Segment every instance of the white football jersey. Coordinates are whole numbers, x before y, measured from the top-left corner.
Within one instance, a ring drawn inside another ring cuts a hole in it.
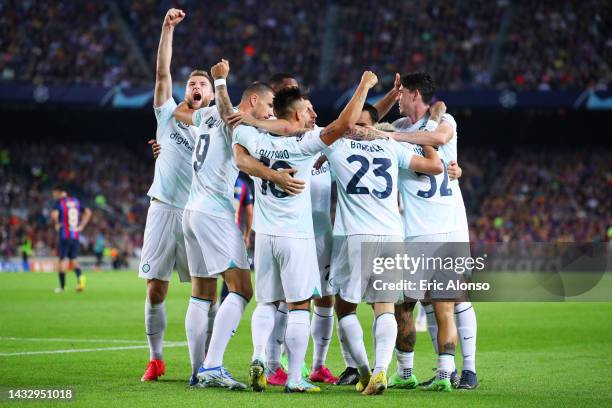
[[[154,179],[147,195],[168,204],[184,209],[188,199],[192,179],[191,158],[198,130],[195,126],[190,126],[176,120],[172,115],[177,105],[172,97],[158,107],[154,107],[157,124],[156,140],[161,146],[161,152],[155,163]]]
[[[205,213],[218,217],[231,220],[235,220],[234,189],[235,183],[239,172],[234,159],[232,149],[232,131],[222,120],[216,107],[200,108],[193,113],[192,121],[199,131],[191,161],[191,167],[193,178],[186,208]]]
[[[294,168],[298,171],[293,176],[306,182],[304,192],[292,197],[269,181],[258,178],[253,178],[255,182],[255,199],[253,229],[259,233],[277,236],[282,236],[300,238],[314,238],[310,191],[311,168],[316,160],[317,154],[327,146],[320,138],[321,128],[310,131],[299,137],[279,137],[271,135],[266,131],[247,126],[238,126],[234,132],[234,142],[246,148],[251,155],[272,169]]]
[[[331,217],[330,213],[331,199],[331,187],[332,183],[331,170],[329,162],[325,162],[319,169],[311,168],[311,199],[313,223],[315,235],[319,235],[331,232]]]
[[[337,184],[338,198],[333,234],[337,236],[343,236],[363,234],[370,235],[393,235],[402,236],[402,225],[397,202],[398,182],[398,168],[408,168],[413,156],[412,152],[393,140],[355,141],[348,139],[340,139],[324,151],[328,158]]]
[[[400,170],[399,185],[400,196],[404,210],[403,214],[404,236],[409,237],[450,232],[465,228],[465,208],[458,180],[449,180],[446,168],[451,160],[457,160],[457,141],[456,122],[450,114],[443,114],[442,121],[448,122],[454,129],[453,137],[448,143],[438,148],[438,153],[444,165],[444,173],[434,176],[427,175],[409,170]],[[412,125],[405,117],[393,123],[402,132],[414,132],[425,128],[429,115],[425,116]],[[423,156],[422,147],[409,143],[401,143],[409,148],[416,154]]]

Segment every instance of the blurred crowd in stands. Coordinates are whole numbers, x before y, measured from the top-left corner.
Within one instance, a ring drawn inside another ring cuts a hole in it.
[[[426,0],[417,2],[386,0],[298,0],[294,1],[272,0],[213,1],[181,0],[173,2],[150,0],[101,0],[97,2],[9,0],[0,3],[0,80],[15,80],[39,83],[85,83],[99,85],[152,85],[160,28],[165,12],[170,5],[185,9],[188,17],[177,27],[174,38],[173,72],[175,80],[182,81],[193,68],[207,68],[221,57],[230,59],[234,83],[243,85],[281,71],[291,72],[306,86],[345,89],[353,85],[364,68],[376,70],[385,85],[392,83],[393,73],[426,70],[433,74],[441,90],[456,90],[509,87],[521,90],[606,89],[611,80],[612,42],[609,33],[611,5],[604,0],[558,1],[475,0],[466,2]]]
[[[139,256],[148,204],[147,191],[153,176],[153,160],[148,145],[137,148],[116,144],[42,145],[22,144],[0,149],[0,257],[20,256],[19,248],[26,238],[30,238],[35,256],[54,255],[57,235],[50,222],[50,212],[53,204],[50,189],[56,182],[61,182],[94,212],[92,221],[81,236],[82,253],[93,254],[101,251],[99,237],[103,237],[104,247],[123,257]],[[493,149],[460,147],[459,162],[465,172],[460,182],[469,220],[472,241],[489,242],[599,242],[612,240],[612,151],[590,149],[531,152],[521,151],[500,153]]]
[[[35,255],[41,256],[54,254],[58,236],[51,223],[50,218],[53,202],[50,189],[58,182],[67,187],[68,193],[80,199],[83,204],[92,209],[94,216],[80,238],[83,252],[91,254],[99,250],[96,245],[102,236],[106,247],[117,257],[138,256],[142,243],[142,237],[148,203],[146,193],[152,179],[152,159],[150,149],[145,145],[141,151],[134,151],[124,146],[115,144],[83,144],[77,145],[23,144],[0,150],[0,253],[5,257],[18,255],[17,250],[26,237],[30,238]]]

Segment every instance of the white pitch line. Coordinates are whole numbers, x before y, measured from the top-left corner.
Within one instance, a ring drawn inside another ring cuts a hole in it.
[[[100,348],[78,349],[53,350],[41,351],[22,352],[4,353],[0,353],[0,357],[9,356],[39,355],[44,354],[58,354],[73,353],[86,352],[109,351],[127,350],[136,349],[145,349],[149,347],[148,345],[140,345],[138,346],[132,346],[112,347]],[[164,347],[178,347],[185,346],[187,342],[169,342],[164,344]]]
[[[90,339],[68,338],[33,338],[11,337],[1,337],[0,335],[0,340],[26,341],[51,342],[74,342],[76,343],[80,342],[84,343],[88,342],[93,343],[127,343],[142,344],[145,340],[132,340],[110,339]]]

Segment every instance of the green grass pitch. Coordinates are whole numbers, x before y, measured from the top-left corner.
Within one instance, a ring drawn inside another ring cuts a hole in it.
[[[352,387],[323,386],[321,395],[285,395],[279,387],[270,387],[264,394],[188,388],[189,361],[184,334],[184,319],[190,287],[173,280],[167,301],[168,321],[166,339],[172,347],[165,348],[166,375],[156,383],[141,383],[140,379],[148,358],[143,320],[144,284],[133,272],[87,273],[87,290],[83,293],[74,293],[74,274],[67,277],[69,291],[59,295],[52,293],[57,280],[56,274],[0,274],[0,388],[73,388],[77,394],[72,402],[31,402],[27,406],[140,407],[199,407],[234,406],[251,407],[352,406],[477,407],[481,406],[552,407],[612,406],[612,391],[610,385],[612,374],[612,303],[480,303],[475,305],[478,318],[478,350],[477,365],[481,388],[474,391],[454,391],[448,394],[430,393],[419,390],[388,390],[382,396],[368,397],[357,394]],[[254,306],[252,301],[225,355],[225,366],[240,380],[246,380],[251,353],[250,316]],[[419,333],[416,347],[415,370],[418,378],[424,380],[430,377],[436,361],[427,333]],[[371,359],[371,310],[360,305],[359,313]],[[336,334],[328,356],[328,364],[336,375],[343,367]],[[78,352],[22,354],[71,349]],[[0,405],[23,405],[5,400]],[[393,361],[390,370],[396,369]]]

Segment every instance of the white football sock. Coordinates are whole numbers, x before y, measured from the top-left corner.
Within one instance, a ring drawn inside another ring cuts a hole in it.
[[[375,364],[373,376],[382,371],[386,373],[392,358],[398,330],[395,315],[391,313],[381,313],[375,320]]]
[[[357,366],[348,349],[348,344],[347,346],[346,341],[342,341],[341,332],[340,334],[339,320],[337,323],[337,332],[341,350],[344,362],[345,362],[345,367],[349,367],[356,368]]]
[[[164,333],[167,323],[165,304],[165,302],[157,304],[150,304],[148,298],[145,302],[145,328],[150,350],[150,359],[163,360],[163,339]]]
[[[427,322],[427,326],[430,337],[432,341],[435,353],[438,354],[438,345],[437,340],[438,328],[433,306],[432,304],[427,304],[429,305],[424,306]]]
[[[311,326],[311,334],[313,341],[313,370],[317,369],[325,364],[326,358],[329,348],[333,331],[333,307],[321,307],[315,305]]]
[[[266,347],[270,336],[274,328],[275,316],[277,309],[273,303],[258,303],[251,317],[251,325],[253,349],[252,361],[257,359],[265,363],[266,361]]]
[[[211,368],[221,366],[223,362],[223,356],[230,339],[236,331],[247,303],[245,298],[235,293],[230,292],[219,308],[214,324],[212,336],[208,352],[204,364],[204,368]]]
[[[196,374],[204,360],[205,352],[205,345],[207,341],[207,330],[209,318],[209,310],[211,307],[211,302],[207,300],[191,297],[189,301],[188,307],[185,319],[185,327],[191,366],[192,374]]]
[[[397,368],[397,374],[401,377],[399,378],[405,379],[409,378],[412,374],[414,363],[414,352],[406,352],[396,349],[396,355],[398,367]]]
[[[213,329],[214,323],[215,318],[219,308],[219,304],[220,303],[216,302],[210,306],[208,314],[208,322],[206,336],[205,355],[208,351],[209,347]]]
[[[341,341],[345,343],[345,346],[348,350],[355,363],[356,367],[359,371],[360,375],[364,375],[370,371],[367,354],[363,338],[363,331],[356,314],[350,314],[343,317],[339,320],[339,333]]]
[[[310,327],[310,310],[293,310],[288,312],[287,326],[285,340],[288,356],[288,382],[299,382],[301,378],[301,367],[304,361],[309,339]]]
[[[439,355],[438,362],[438,368],[436,377],[438,380],[443,379],[450,379],[452,373],[454,372],[455,368],[454,355],[443,353]]]
[[[462,369],[476,372],[476,365],[475,361],[476,357],[476,348],[477,322],[474,308],[470,302],[464,302],[455,306],[455,315],[457,328],[463,356],[463,362]]]
[[[282,345],[284,344],[285,335],[287,324],[287,316],[288,310],[287,303],[283,302],[280,302],[275,315],[275,320],[274,329],[268,340],[266,349],[267,365],[268,369],[274,372],[280,367],[279,361],[282,349]]]

